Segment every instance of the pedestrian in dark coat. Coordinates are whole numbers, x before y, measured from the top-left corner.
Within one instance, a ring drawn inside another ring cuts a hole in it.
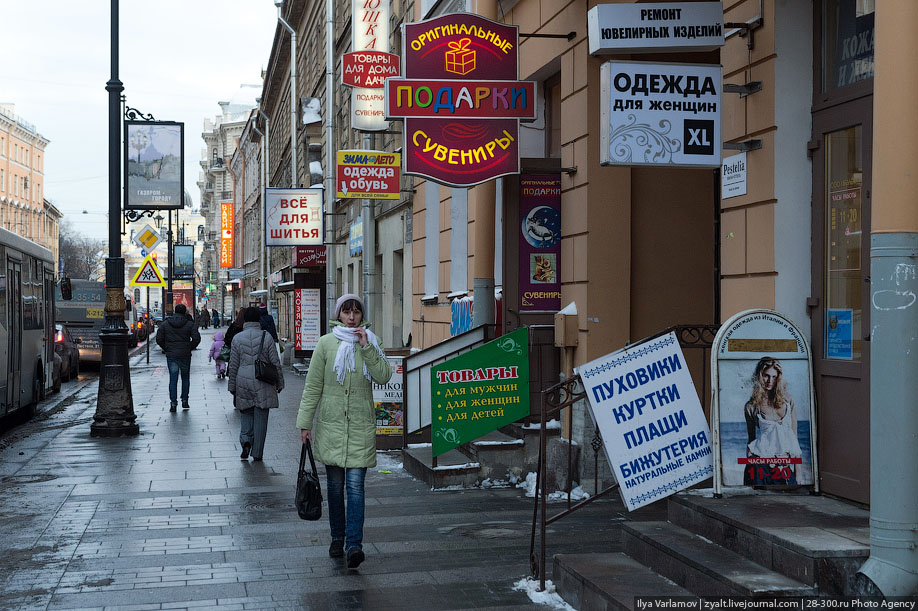
[[[224,337],[224,341],[226,345],[231,347],[233,337],[238,333],[242,331],[244,323],[244,312],[245,308],[240,308],[234,320],[229,325],[226,333]]]
[[[177,304],[173,315],[166,319],[159,327],[156,337],[157,344],[165,351],[170,378],[169,386],[170,404],[170,412],[175,412],[177,407],[177,394],[178,378],[181,373],[182,389],[181,395],[183,409],[189,409],[190,368],[192,351],[197,347],[201,340],[198,329],[194,322],[187,314],[187,307],[183,304]]]
[[[276,343],[279,342],[275,322],[273,316],[268,312],[266,304],[261,303],[259,307],[260,317],[259,321],[262,329],[270,333]]]
[[[211,310],[212,317],[212,321],[214,328],[218,328],[219,327],[220,319],[219,313],[215,308]]]
[[[202,325],[204,329],[208,329],[210,325],[210,313],[208,309],[204,308],[201,312],[200,319]]]
[[[280,362],[274,342],[270,335],[261,329],[259,322],[260,315],[256,307],[245,308],[243,330],[235,336],[232,346],[228,372],[228,389],[234,396],[234,407],[241,412],[241,424],[240,439],[242,450],[241,459],[247,459],[250,453],[254,461],[262,461],[270,409],[279,407],[278,394],[285,386]],[[255,376],[255,359],[266,361],[274,365],[278,373],[278,381],[274,385],[258,380]]]

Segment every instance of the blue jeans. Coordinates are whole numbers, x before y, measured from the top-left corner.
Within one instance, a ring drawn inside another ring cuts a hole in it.
[[[345,540],[345,550],[355,547],[362,550],[363,530],[365,509],[364,485],[367,468],[348,468],[326,465],[327,486],[329,521],[332,540]],[[347,500],[347,509],[345,517],[345,487]]]
[[[186,359],[167,357],[167,365],[170,377],[169,386],[169,392],[170,400],[173,405],[177,403],[177,391],[179,374],[181,374],[182,382],[182,391],[181,396],[183,402],[187,402],[189,397],[190,375],[190,357]]]

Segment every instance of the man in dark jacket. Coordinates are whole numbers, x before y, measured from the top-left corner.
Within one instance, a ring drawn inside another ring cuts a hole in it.
[[[177,407],[177,395],[178,377],[181,373],[182,383],[182,403],[183,409],[189,409],[190,364],[192,350],[198,346],[201,340],[198,329],[193,320],[187,314],[187,308],[183,303],[175,306],[174,315],[170,317],[160,325],[156,338],[157,344],[165,351],[170,378],[169,386],[170,400],[170,412],[175,412]]]
[[[275,322],[272,315],[268,312],[266,304],[262,303],[259,305],[260,319],[260,323],[261,329],[269,333],[276,343],[278,343],[278,337]]]

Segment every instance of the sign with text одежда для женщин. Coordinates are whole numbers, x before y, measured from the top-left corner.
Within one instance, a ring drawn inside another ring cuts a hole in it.
[[[403,52],[403,77],[386,79],[386,106],[388,119],[404,119],[405,173],[429,178],[441,184],[458,187],[472,186],[501,176],[519,173],[519,120],[536,118],[535,84],[518,80],[518,27],[495,22],[470,13],[457,13],[402,25]]]
[[[687,52],[710,51],[724,45],[723,4],[719,2],[690,2],[598,4],[588,11],[589,54],[593,55],[622,53]]]
[[[675,333],[671,332],[600,358],[576,368],[587,394],[588,404],[602,436],[603,446],[628,510],[633,510],[668,496],[711,477],[713,472],[711,437],[704,413]]]
[[[529,328],[523,327],[431,368],[432,454],[437,456],[526,416],[529,412]]]
[[[265,188],[265,245],[270,247],[277,246],[319,246],[324,244],[324,188],[316,187],[312,188]]]

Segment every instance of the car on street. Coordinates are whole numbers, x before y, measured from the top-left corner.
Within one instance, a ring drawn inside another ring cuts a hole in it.
[[[58,322],[55,326],[54,351],[61,359],[61,380],[68,381],[74,379],[78,376],[79,372],[80,352],[78,346],[80,342],[80,338],[72,336],[67,325]]]

